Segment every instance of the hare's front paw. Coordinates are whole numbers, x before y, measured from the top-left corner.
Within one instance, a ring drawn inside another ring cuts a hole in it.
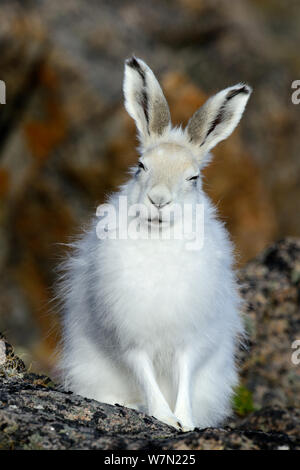
[[[177,417],[172,413],[167,413],[166,412],[162,413],[160,412],[158,413],[153,414],[154,417],[160,421],[168,425],[173,427],[178,430],[181,430],[182,428],[181,424]]]
[[[189,432],[194,430],[195,429],[195,425],[191,422],[180,421],[181,423],[181,430],[184,432]]]
[[[190,411],[190,410],[176,408],[174,412],[177,418],[177,421],[180,423],[182,432],[186,432],[193,431],[195,428],[195,424],[194,426],[192,415]]]

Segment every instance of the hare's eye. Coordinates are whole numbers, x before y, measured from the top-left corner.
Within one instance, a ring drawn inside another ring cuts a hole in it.
[[[144,170],[145,172],[146,170],[146,169],[143,163],[141,162],[139,162],[138,165],[139,168]]]
[[[199,177],[199,175],[195,175],[195,176],[188,178],[187,177],[187,181],[194,181],[198,179]]]

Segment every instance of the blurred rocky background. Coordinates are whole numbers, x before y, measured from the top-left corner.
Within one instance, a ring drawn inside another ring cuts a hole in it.
[[[160,79],[170,104],[173,123],[185,122],[209,95],[222,88],[243,81],[253,85],[254,91],[240,126],[230,138],[215,149],[215,159],[206,171],[206,190],[217,205],[237,247],[238,265],[242,266],[273,241],[287,235],[300,236],[299,202],[300,198],[300,160],[299,155],[300,107],[291,103],[292,82],[300,77],[300,2],[296,0],[123,0],[51,0],[0,0],[0,79],[5,81],[7,89],[6,104],[0,107],[0,328],[30,368],[49,372],[54,363],[53,350],[60,336],[56,310],[50,302],[56,267],[66,250],[62,244],[76,234],[106,196],[127,178],[127,168],[137,160],[134,124],[125,112],[122,101],[123,60],[134,53],[148,62]],[[299,324],[299,299],[293,303],[294,326]],[[267,336],[268,314],[264,319],[263,339]],[[261,353],[256,367],[269,356]],[[276,324],[276,328],[285,328],[284,321]],[[272,371],[274,382],[280,372]],[[276,298],[267,302],[281,302]]]

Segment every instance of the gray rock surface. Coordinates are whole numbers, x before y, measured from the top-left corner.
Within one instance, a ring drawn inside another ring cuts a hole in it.
[[[242,367],[242,376],[244,385],[253,392],[254,405],[258,407],[273,405],[300,407],[300,364],[292,363],[292,354],[296,351],[291,347],[295,340],[300,339],[300,240],[295,238],[286,238],[272,245],[254,260],[248,263],[239,273],[242,294],[245,300],[244,308],[245,318],[249,336],[249,354],[244,355],[245,362]]]
[[[187,450],[216,449],[277,449],[283,446],[289,449],[300,449],[300,418],[299,411],[277,407],[266,408],[254,413],[242,421],[232,420],[228,428],[198,430],[184,434],[176,431],[151,417],[124,407],[107,405],[59,390],[47,377],[28,373],[22,367],[12,367],[10,354],[9,359],[0,372],[0,449],[101,449],[118,450],[125,449],[164,450],[168,449]]]

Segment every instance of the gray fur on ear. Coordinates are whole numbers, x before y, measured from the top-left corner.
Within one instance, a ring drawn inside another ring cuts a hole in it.
[[[126,109],[130,115],[135,120],[142,144],[153,137],[162,135],[166,129],[170,127],[170,114],[167,102],[156,78],[151,70],[144,61],[133,56],[125,62],[125,71],[123,88],[124,92]]]
[[[213,148],[217,143],[226,138],[231,134],[239,122],[243,113],[252,90],[248,85],[243,84],[239,84],[234,86],[224,89],[212,97],[197,111],[190,120],[187,127],[187,132],[191,143],[200,147],[207,152]]]

